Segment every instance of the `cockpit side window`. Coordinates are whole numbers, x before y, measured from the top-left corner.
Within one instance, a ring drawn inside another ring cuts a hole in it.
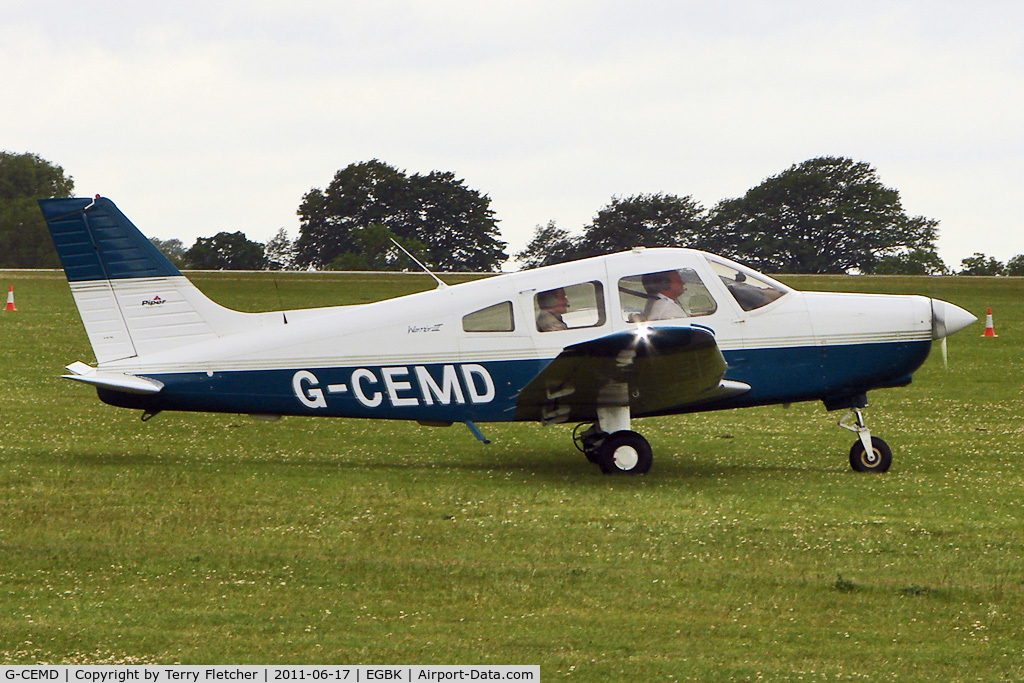
[[[509,300],[476,311],[463,317],[463,329],[467,332],[509,332],[514,331],[514,322],[512,304]]]
[[[717,310],[717,303],[702,281],[697,272],[688,268],[652,272],[620,278],[618,285],[623,319],[628,322],[642,322],[711,315]]]
[[[538,331],[547,332],[599,326],[605,324],[606,318],[603,285],[597,281],[591,281],[551,289],[539,292],[534,297],[534,311]]]
[[[788,290],[779,284],[772,281],[751,271],[742,270],[729,264],[712,259],[708,259],[709,264],[744,311],[751,311],[762,307],[786,294]]]

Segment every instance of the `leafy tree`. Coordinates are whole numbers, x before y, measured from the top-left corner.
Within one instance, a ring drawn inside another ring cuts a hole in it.
[[[515,254],[514,258],[520,263],[523,269],[527,269],[570,261],[579,258],[579,238],[571,236],[567,230],[558,227],[553,219],[544,226],[537,226],[533,237],[524,250]]]
[[[358,270],[385,271],[404,270],[415,266],[404,253],[394,245],[393,239],[422,262],[425,255],[426,245],[414,239],[399,239],[387,228],[380,224],[372,224],[368,226],[355,229],[352,236],[357,248],[356,252],[346,252],[339,255],[327,266],[326,270]]]
[[[352,233],[355,229],[377,223],[403,236],[415,213],[405,174],[377,159],[367,162],[352,164],[337,172],[325,191],[315,188],[304,196],[298,212],[302,220],[300,234],[295,243],[296,259],[300,266],[322,268],[344,253],[354,253],[358,250]]]
[[[266,261],[263,244],[249,241],[241,231],[232,233],[222,232],[210,238],[198,238],[194,244],[185,254],[187,266],[192,269],[215,270],[260,270],[266,267]]]
[[[1007,263],[1005,269],[1006,275],[1017,276],[1024,276],[1024,254],[1018,254],[1010,259]]]
[[[154,237],[150,237],[150,242],[154,244],[168,259],[174,266],[180,269],[185,268],[185,255],[186,251],[181,240],[175,238],[164,240]]]
[[[880,257],[876,263],[873,272],[874,274],[893,275],[944,275],[949,273],[949,269],[934,250],[924,249],[915,249],[906,252]]]
[[[981,253],[976,252],[973,256],[962,259],[962,268],[959,275],[986,276],[994,276],[1004,274],[1005,268],[1003,264],[993,257],[988,257]]]
[[[425,245],[426,263],[436,269],[494,271],[506,257],[488,197],[468,188],[450,172],[434,171],[425,175],[410,175],[378,160],[349,165],[337,172],[325,191],[315,188],[304,196],[298,212],[302,220],[299,237],[295,242],[297,264],[301,267],[325,268],[343,254],[360,254],[357,234],[372,225],[382,226],[399,240],[417,241]]]
[[[267,265],[265,266],[270,270],[291,270],[295,269],[295,251],[293,242],[288,238],[287,231],[282,227],[277,232],[266,244],[264,250]]]
[[[614,196],[611,203],[599,211],[578,242],[578,250],[581,257],[613,253],[630,249],[637,246],[656,247],[674,246],[679,247],[690,246],[702,248],[705,242],[704,238],[705,210],[689,196],[683,197],[667,194],[658,193],[637,195],[623,199]]]
[[[419,213],[419,221],[415,234],[398,236],[419,239],[426,247],[427,261],[435,268],[446,271],[463,270],[478,272],[496,271],[508,256],[504,249],[506,243],[499,239],[499,233],[489,197],[469,188],[451,172],[433,171],[424,176],[418,174],[410,177]]]
[[[73,179],[64,175],[63,169],[31,153],[17,154],[5,151],[0,153],[0,267],[31,268],[59,268],[60,263],[37,203],[39,198],[70,197],[74,186]]]
[[[903,210],[897,190],[884,187],[869,164],[840,157],[819,157],[793,166],[748,191],[742,198],[723,200],[712,211],[707,241],[722,252],[768,272],[811,273],[843,273],[853,269],[872,273],[880,258],[921,249],[933,251],[938,222],[921,216],[909,217]]]

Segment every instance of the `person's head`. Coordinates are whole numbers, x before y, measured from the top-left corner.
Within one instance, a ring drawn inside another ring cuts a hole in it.
[[[542,309],[557,315],[561,315],[567,312],[569,304],[564,288],[558,288],[541,292],[537,296],[538,306]]]
[[[683,293],[685,286],[680,273],[676,270],[669,270],[660,272],[645,274],[642,278],[642,283],[647,293],[651,295],[661,294],[672,299],[676,299]]]

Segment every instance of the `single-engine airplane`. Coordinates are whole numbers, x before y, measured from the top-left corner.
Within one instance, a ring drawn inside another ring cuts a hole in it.
[[[460,284],[368,304],[246,314],[221,307],[193,286],[108,198],[96,198],[45,199],[39,201],[97,360],[96,368],[76,361],[63,377],[94,386],[103,403],[141,410],[144,421],[165,410],[239,413],[270,420],[285,415],[404,419],[437,426],[462,422],[485,444],[477,423],[510,421],[577,422],[575,445],[605,473],[645,473],[653,464],[650,443],[631,428],[631,418],[817,400],[829,410],[847,410],[839,424],[857,434],[849,459],[856,471],[885,472],[891,464],[891,448],[866,427],[862,414],[868,390],[907,385],[933,344],[975,321],[975,316],[949,302],[917,296],[799,292],[740,264],[708,253],[682,248],[644,248]]]

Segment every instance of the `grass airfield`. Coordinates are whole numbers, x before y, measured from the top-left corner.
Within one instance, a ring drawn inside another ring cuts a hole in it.
[[[164,413],[144,424],[137,413],[102,405],[91,389],[60,379],[65,364],[94,359],[62,273],[0,271],[0,285],[13,285],[19,312],[0,315],[0,663],[365,664],[539,664],[545,680],[1021,680],[1024,668],[1024,279],[1014,278],[782,277],[796,288],[921,294],[947,299],[982,319],[949,339],[949,371],[943,369],[937,348],[909,387],[870,393],[867,424],[894,448],[894,467],[885,475],[857,475],[846,455],[855,437],[818,403],[638,420],[656,455],[653,471],[644,477],[604,477],[572,447],[570,425],[481,424],[492,445],[479,444],[464,427],[426,428],[414,423],[290,418],[269,425],[237,416]],[[195,273],[192,281],[229,308],[258,310],[363,302],[432,287],[426,275]],[[985,307],[993,307],[998,339],[981,339]]]

